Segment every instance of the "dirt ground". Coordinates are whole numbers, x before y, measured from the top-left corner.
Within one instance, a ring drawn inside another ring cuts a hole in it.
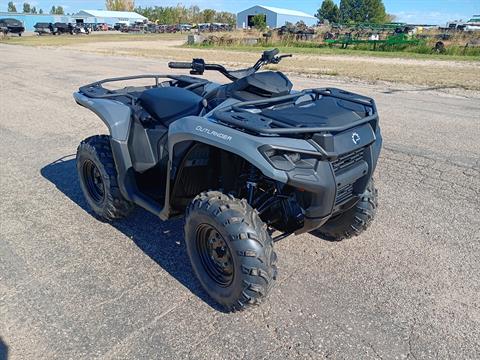
[[[279,65],[271,66],[272,69],[304,75],[330,75],[363,80],[371,82],[386,81],[405,83],[439,88],[455,88],[471,90],[480,90],[480,62],[468,61],[435,60],[415,59],[389,58],[370,56],[354,56],[344,55],[340,56],[309,54],[295,54],[293,58],[283,60]],[[236,67],[247,66],[255,62],[260,55],[254,52],[179,47],[184,43],[184,39],[170,40],[165,40],[130,42],[132,41],[74,44],[68,45],[68,49],[91,52],[108,55],[116,55],[139,56],[153,58],[166,58],[186,61],[196,57],[203,58],[210,62],[220,62],[227,65]]]
[[[448,60],[444,57],[423,59],[407,58],[405,53],[397,53],[399,57],[384,57],[391,54],[383,52],[358,52],[363,55],[346,55],[340,48],[333,54],[315,54],[303,53],[302,49],[291,48],[295,53],[293,58],[284,60],[279,64],[270,68],[310,76],[333,76],[348,79],[357,79],[370,82],[386,81],[417,85],[456,92],[460,89],[480,91],[480,61],[466,60]],[[75,51],[96,53],[108,56],[115,55],[143,57],[158,59],[190,60],[194,57],[201,57],[211,62],[220,62],[229,66],[246,66],[257,60],[261,49],[245,51],[211,48],[194,48],[181,46],[186,42],[186,34],[124,34],[96,33],[92,35],[76,37],[67,36],[47,37],[32,36],[21,38],[12,37],[7,43],[22,44],[33,46],[62,47]]]
[[[329,242],[308,234],[289,237],[276,244],[280,274],[276,285],[266,303],[245,313],[226,314],[219,311],[196,282],[185,254],[181,221],[163,222],[139,209],[128,219],[109,224],[95,220],[83,199],[76,175],[74,154],[81,139],[107,130],[93,113],[76,105],[71,95],[80,85],[103,78],[144,73],[168,73],[167,58],[186,59],[188,50],[168,49],[151,59],[108,55],[124,51],[104,43],[95,50],[107,54],[82,53],[80,48],[36,48],[0,44],[0,299],[0,357],[12,359],[92,358],[205,359],[480,359],[480,151],[478,139],[480,132],[480,97],[477,93],[454,94],[412,85],[378,84],[330,78],[291,76],[296,88],[334,86],[371,96],[377,101],[385,143],[375,176],[380,196],[379,214],[370,229],[362,236],[340,243]],[[228,53],[221,61],[242,62],[255,56]],[[225,81],[219,75],[207,74],[209,79]],[[212,59],[214,53],[198,51]]]

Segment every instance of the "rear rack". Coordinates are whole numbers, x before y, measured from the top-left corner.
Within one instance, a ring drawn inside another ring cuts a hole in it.
[[[266,99],[239,102],[218,110],[213,113],[214,117],[227,125],[231,125],[251,131],[258,134],[270,135],[291,134],[323,132],[340,132],[348,129],[374,120],[378,120],[378,114],[374,100],[370,98],[335,88],[319,88],[317,89],[308,89],[292,94]],[[251,108],[261,106],[268,107],[283,106],[296,103],[301,97],[310,96],[310,100],[304,102],[312,102],[317,101],[322,97],[330,97],[351,102],[365,106],[371,109],[370,114],[356,121],[340,126],[300,127],[296,127],[260,113],[251,112]]]

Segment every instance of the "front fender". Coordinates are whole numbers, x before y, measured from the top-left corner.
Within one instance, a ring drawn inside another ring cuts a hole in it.
[[[80,105],[93,111],[107,126],[111,136],[114,140],[123,141],[127,140],[131,124],[131,109],[121,102],[110,99],[104,99],[90,98],[76,91],[73,95],[76,102]]]
[[[222,149],[240,156],[260,170],[265,176],[283,183],[287,183],[288,179],[287,172],[276,169],[265,159],[259,151],[259,147],[267,144],[298,149],[313,152],[317,150],[305,140],[279,137],[268,137],[254,136],[244,132],[211,121],[207,118],[194,116],[190,116],[178,120],[172,123],[169,128],[168,139],[168,143],[170,162],[172,164],[174,153],[174,146],[179,143],[185,141],[195,141],[204,143]]]

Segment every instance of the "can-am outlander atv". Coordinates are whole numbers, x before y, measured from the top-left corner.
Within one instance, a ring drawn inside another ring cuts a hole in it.
[[[254,66],[241,70],[231,71],[218,64],[206,64],[203,59],[194,59],[192,63],[170,62],[169,68],[190,69],[192,75],[202,75],[206,69],[218,71],[232,81],[223,85],[188,75],[146,75],[107,79],[81,87],[74,95],[76,102],[97,114],[109,129],[109,135],[97,135],[86,139],[79,145],[76,158],[81,187],[88,203],[99,217],[108,220],[126,217],[136,204],[165,220],[185,215],[185,237],[186,247],[194,272],[207,293],[228,310],[240,310],[257,303],[268,294],[276,278],[276,256],[272,243],[294,233],[299,234],[313,231],[327,238],[338,240],[360,234],[372,221],[377,203],[377,194],[372,177],[380,152],[382,141],[375,102],[370,98],[334,88],[321,88],[293,91],[291,82],[282,72],[258,71],[264,65],[278,63],[282,58],[275,49],[264,53]],[[103,86],[108,83],[149,78],[152,85],[109,89]]]

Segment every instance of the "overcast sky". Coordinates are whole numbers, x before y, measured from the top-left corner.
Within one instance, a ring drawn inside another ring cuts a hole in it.
[[[397,15],[399,21],[411,23],[436,24],[443,25],[450,20],[464,19],[468,20],[472,14],[480,14],[480,0],[384,0],[387,12]],[[251,6],[256,5],[267,5],[303,11],[310,14],[314,14],[323,0],[261,0],[257,1],[253,0],[185,0],[181,1],[177,0],[135,0],[137,6],[168,6],[175,5],[179,2],[187,6],[193,5],[197,5],[201,8],[212,8],[218,10],[230,11],[235,13]],[[104,9],[104,0],[25,0],[32,5],[48,11],[53,5],[62,5],[66,12],[72,13],[82,9]],[[6,11],[8,0],[0,0],[0,11]],[[18,0],[13,2],[16,4],[17,10],[21,11],[23,2]],[[333,0],[338,4],[341,0]]]

